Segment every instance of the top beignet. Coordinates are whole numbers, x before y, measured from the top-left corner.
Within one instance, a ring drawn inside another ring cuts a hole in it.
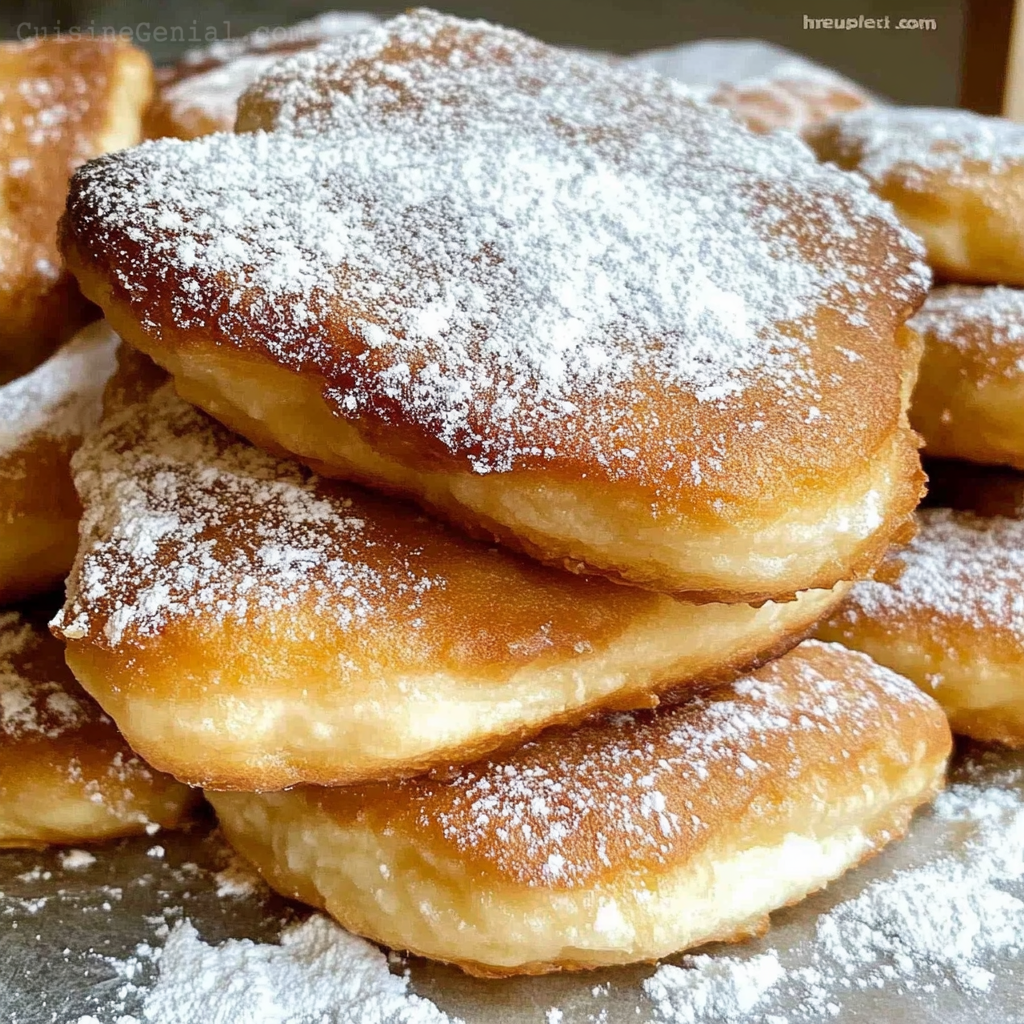
[[[176,374],[181,393],[265,447],[295,454],[321,471],[405,493],[467,526],[552,562],[690,596],[735,601],[777,597],[870,570],[917,500],[916,451],[903,414],[917,351],[900,326],[922,299],[928,275],[916,242],[858,180],[817,164],[794,138],[756,138],[727,116],[693,102],[681,86],[557,50],[510,31],[417,11],[327,49],[288,57],[242,97],[237,127],[252,134],[152,144],[90,166],[76,177],[64,225],[64,250],[86,293],[101,305],[120,334]]]

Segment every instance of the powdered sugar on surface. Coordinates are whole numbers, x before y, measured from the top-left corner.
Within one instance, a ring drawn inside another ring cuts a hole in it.
[[[511,31],[420,12],[275,65],[239,104],[270,131],[181,142],[161,140],[91,165],[76,178],[71,218],[95,250],[109,247],[144,328],[159,336],[168,304],[154,299],[167,288],[175,327],[212,335],[217,344],[256,348],[292,370],[325,378],[325,397],[341,417],[407,418],[482,473],[573,450],[594,452],[611,473],[633,473],[651,423],[629,411],[667,391],[686,403],[729,403],[756,385],[771,404],[814,405],[819,383],[810,338],[816,313],[830,307],[862,327],[864,303],[893,312],[915,301],[928,277],[919,245],[859,180],[817,163],[797,139],[754,137],[723,114],[693,103],[682,86],[541,45]],[[676,448],[670,441],[651,457],[660,473]]]
[[[385,954],[371,944],[345,931],[325,916],[314,915],[302,923],[288,927],[281,933],[278,943],[256,943],[246,939],[230,939],[216,946],[205,943],[189,920],[180,921],[171,930],[162,949],[154,950],[160,973],[154,986],[146,993],[140,1015],[119,1017],[117,1024],[371,1024],[457,1024],[430,1001],[410,992],[408,978],[390,972]]]
[[[982,518],[967,512],[928,508],[918,511],[919,532],[908,547],[891,556],[905,567],[896,582],[864,581],[855,585],[836,620],[856,622],[861,616],[898,631],[907,615],[931,614],[938,623],[964,623],[977,630],[996,629],[1024,643],[1024,521],[1004,517]]]
[[[778,957],[773,951],[740,961],[702,955],[681,958],[681,966],[663,965],[644,984],[645,993],[654,1005],[658,1018],[678,1024],[696,1024],[703,1021],[734,1021],[748,1014],[762,1003],[765,997],[783,978],[784,970]]]
[[[750,798],[769,779],[783,774],[797,785],[811,768],[804,745],[812,737],[816,772],[823,762],[842,764],[848,777],[860,776],[869,787],[872,769],[850,754],[864,744],[875,751],[891,730],[906,730],[911,719],[936,715],[935,705],[907,680],[847,649],[810,640],[779,661],[710,694],[652,714],[621,714],[567,734],[550,733],[505,756],[452,770],[440,783],[417,779],[402,784],[423,828],[439,827],[446,839],[461,851],[482,853],[490,867],[521,883],[581,887],[611,869],[641,860],[646,864],[678,863],[683,851],[700,848],[718,825],[747,814]],[[888,742],[886,756],[907,766],[921,753]]]
[[[115,366],[115,352],[119,339],[104,321],[85,329],[32,372],[0,387],[0,458],[11,454],[41,436],[55,440],[75,442],[98,422],[103,389]]]
[[[835,905],[818,919],[814,937],[787,948],[769,950],[750,958],[707,956],[683,958],[682,967],[662,966],[643,985],[660,1021],[691,1024],[773,1024],[821,1021],[845,1015],[846,1004],[864,990],[887,990],[940,1005],[936,994],[951,988],[981,1000],[999,980],[992,968],[1024,955],[1024,801],[1018,788],[1020,771],[1005,780],[1006,784],[959,782],[937,798],[933,814],[944,826],[962,835],[953,852],[925,858],[923,863],[888,874],[867,885],[858,896]]]
[[[959,178],[973,161],[997,173],[1024,159],[1024,126],[1006,119],[984,116],[966,110],[910,107],[883,107],[879,106],[851,112],[834,120],[835,143],[840,154],[857,154],[856,169],[873,181],[882,181],[896,173],[904,185],[926,187],[933,171]]]
[[[160,978],[145,1000],[142,1019],[163,1024],[192,1024],[200,1021],[221,1024],[250,1020],[266,1024],[287,1024],[326,1019],[337,1024],[445,1024],[451,1019],[428,1001],[409,992],[407,979],[390,973],[385,955],[376,947],[348,933],[323,916],[316,915],[282,933],[278,945],[256,944],[248,940],[230,940],[215,947],[204,944],[188,921],[175,926],[167,940],[160,961]]]
[[[235,617],[259,623],[261,611],[291,607],[309,599],[340,628],[358,628],[383,605],[415,608],[421,594],[446,582],[416,569],[413,550],[397,548],[387,529],[377,527],[352,498],[320,490],[320,482],[299,465],[274,458],[238,438],[177,397],[169,383],[144,403],[127,407],[88,439],[73,461],[75,483],[83,499],[82,544],[68,583],[68,599],[53,623],[68,639],[89,636],[106,647],[154,634],[170,619],[185,616]],[[378,564],[369,564],[366,552],[383,553]]]

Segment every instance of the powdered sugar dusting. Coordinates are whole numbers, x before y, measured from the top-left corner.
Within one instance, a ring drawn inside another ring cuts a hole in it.
[[[327,918],[316,914],[304,922],[284,929],[277,944],[255,943],[247,939],[230,939],[215,947],[204,943],[188,919],[173,926],[159,957],[159,979],[145,998],[141,1018],[158,1024],[195,1024],[199,1021],[271,1024],[295,1024],[314,1020],[339,1024],[455,1024],[449,1017],[428,1000],[409,992],[407,978],[390,973],[385,955],[369,943],[344,931]]]
[[[92,634],[95,643],[112,647],[153,634],[172,618],[205,614],[260,622],[261,611],[292,606],[306,599],[331,615],[338,628],[355,628],[372,616],[383,599],[415,607],[420,594],[445,582],[423,574],[396,554],[382,571],[362,559],[373,548],[390,551],[391,537],[362,515],[353,498],[321,491],[319,481],[296,464],[273,458],[212,423],[209,418],[179,399],[169,383],[144,404],[129,406],[90,437],[73,461],[74,479],[85,505],[79,555],[69,581],[67,603],[53,624],[69,639]]]
[[[674,83],[543,46],[513,32],[421,12],[277,64],[242,100],[239,124],[256,110],[269,133],[150,144],[92,165],[77,176],[70,216],[96,247],[112,246],[124,255],[118,273],[147,329],[159,335],[166,305],[155,306],[142,276],[165,267],[175,327],[212,333],[220,344],[256,347],[289,368],[326,378],[325,396],[341,417],[407,417],[481,472],[509,469],[524,457],[554,458],[565,447],[608,444],[598,455],[613,471],[632,472],[646,423],[622,421],[623,409],[667,390],[684,402],[727,403],[755,385],[770,390],[769,402],[815,405],[817,370],[806,340],[821,309],[845,310],[863,327],[863,302],[895,312],[916,301],[927,275],[918,245],[858,180],[817,164],[798,140],[758,138],[693,100]],[[879,295],[879,262],[892,291]]]
[[[75,442],[99,420],[102,391],[115,366],[115,354],[118,338],[104,321],[85,329],[34,371],[0,388],[0,458],[22,447],[38,436]]]
[[[838,118],[828,127],[835,130],[834,141],[840,156],[857,154],[856,169],[877,183],[897,172],[905,185],[925,187],[929,174],[935,172],[960,177],[971,163],[978,162],[996,173],[1024,159],[1024,126],[1002,118],[988,117],[964,110],[952,109],[884,107],[880,106],[851,112]]]
[[[662,965],[643,985],[644,991],[655,1007],[658,1017],[673,1024],[698,1024],[703,1021],[736,1021],[756,1008],[783,977],[784,971],[778,956],[772,951],[741,961],[725,957],[717,958],[704,955],[688,956],[681,959],[682,966]]]
[[[43,736],[54,739],[99,716],[98,709],[73,692],[65,671],[64,678],[45,679],[33,666],[39,660],[45,645],[54,643],[50,637],[16,611],[0,612],[0,737],[13,741],[29,735]]]
[[[693,697],[682,706],[649,713],[619,714],[570,734],[544,736],[508,756],[455,770],[445,778],[441,810],[431,801],[432,787],[413,781],[414,800],[424,800],[419,816],[424,829],[438,822],[445,837],[463,851],[485,850],[488,861],[505,875],[527,884],[538,884],[536,865],[541,864],[544,884],[570,888],[585,884],[613,864],[641,860],[644,864],[672,862],[680,847],[701,845],[712,821],[744,813],[748,796],[762,781],[782,774],[797,779],[806,768],[796,745],[779,739],[809,731],[836,738],[833,751],[817,745],[814,757],[840,759],[851,773],[860,769],[841,755],[893,716],[895,706],[906,716],[932,712],[935,704],[905,679],[846,649],[809,640],[787,657],[709,697]],[[722,784],[730,775],[745,781],[739,788]]]
[[[213,123],[218,130],[230,130],[233,126],[239,97],[257,78],[288,53],[320,45],[328,40],[374,26],[379,22],[372,15],[354,12],[328,12],[322,15],[287,28],[262,30],[240,39],[219,40],[210,46],[188,51],[183,57],[173,79],[163,86],[159,97],[177,120],[187,124],[197,117]]]
[[[894,583],[867,581],[856,584],[837,618],[855,621],[862,616],[882,623],[894,621],[909,613],[930,613],[940,620],[961,622],[979,630],[997,629],[1011,634],[1019,641],[1024,641],[1024,521],[1003,517],[985,518],[946,509],[923,509],[918,512],[920,531],[909,547],[893,556],[905,565],[902,574]]]
[[[948,285],[932,289],[921,308],[907,324],[932,342],[955,347],[967,353],[984,357],[1019,353],[1019,358],[1006,370],[1013,373],[1024,371],[1024,290],[999,286],[983,287],[963,285]]]

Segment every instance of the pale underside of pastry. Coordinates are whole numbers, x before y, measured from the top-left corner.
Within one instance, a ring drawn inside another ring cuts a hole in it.
[[[952,739],[941,709],[910,682],[841,647],[808,642],[747,678],[704,691],[673,707],[596,720],[573,732],[551,730],[514,753],[413,780],[337,789],[300,788],[279,794],[209,793],[226,837],[280,892],[325,909],[351,930],[392,947],[457,964],[472,973],[498,976],[648,961],[713,940],[737,940],[764,929],[769,912],[807,896],[903,833],[914,809],[940,789]]]
[[[802,593],[795,601],[760,605],[689,604],[674,597],[565,573],[471,539],[427,518],[414,506],[313,476],[302,467],[256,449],[177,397],[170,383],[133,387],[133,375],[149,360],[125,348],[121,371],[110,384],[107,417],[74,458],[74,478],[84,506],[81,545],[55,629],[68,642],[67,660],[78,678],[148,761],[188,782],[217,788],[274,789],[305,782],[332,785],[412,774],[451,760],[465,761],[524,739],[552,723],[576,721],[598,708],[649,706],[671,691],[731,675],[793,646],[841,599],[848,586]]]

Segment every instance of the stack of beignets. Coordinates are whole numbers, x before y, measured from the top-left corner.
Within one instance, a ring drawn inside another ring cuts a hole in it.
[[[195,785],[239,789],[277,789],[302,782],[335,785],[406,775],[452,760],[467,761],[558,722],[578,720],[594,708],[655,704],[660,693],[709,675],[739,670],[795,644],[848,588],[804,592],[793,601],[760,605],[691,604],[667,595],[567,574],[464,537],[407,505],[341,483],[314,478],[299,465],[262,453],[177,397],[171,385],[137,384],[144,356],[135,355],[111,383],[124,397],[75,457],[75,481],[85,507],[80,553],[68,583],[68,599],[54,627],[67,642],[69,665],[149,762]]]
[[[1024,469],[1024,185],[1024,128],[1009,121],[956,110],[880,108],[847,114],[808,132],[819,156],[865,175],[879,195],[892,201],[901,219],[924,238],[933,270],[946,282],[934,288],[909,324],[924,340],[924,352],[911,410],[911,422],[924,438],[927,455],[965,461],[940,465],[940,487],[931,504],[973,508],[985,518],[935,509],[922,514],[920,535],[903,557],[893,561],[906,567],[899,581],[861,583],[820,634],[863,650],[932,691],[949,713],[954,729],[980,740],[1024,744],[1024,667],[1018,621],[1024,580],[1018,507],[1012,499],[1020,487],[1009,472],[982,474],[968,463]]]
[[[103,321],[73,332],[97,313],[62,266],[55,238],[70,176],[79,165],[101,153],[139,142],[143,109],[151,96],[152,72],[148,57],[122,40],[48,38],[21,43],[0,43],[0,460],[0,847],[91,842],[183,823],[199,800],[186,786],[146,765],[128,746],[112,722],[74,680],[65,663],[63,646],[44,627],[59,601],[52,593],[61,587],[76,553],[81,509],[70,471],[71,454],[100,419],[102,393],[114,366],[118,338]]]
[[[951,733],[936,702],[862,655],[801,638],[910,531],[923,477],[906,413],[920,355],[918,335],[904,327],[928,287],[922,248],[859,180],[823,165],[788,135],[758,136],[670,81],[556,49],[494,26],[418,11],[275,64],[240,99],[235,134],[156,142],[92,163],[73,180],[61,246],[81,285],[125,342],[99,425],[72,460],[85,517],[64,608],[53,623],[75,675],[152,764],[208,791],[228,837],[282,891],[325,908],[356,932],[485,974],[533,973],[651,959],[699,942],[738,937],[880,848],[941,785]]]

